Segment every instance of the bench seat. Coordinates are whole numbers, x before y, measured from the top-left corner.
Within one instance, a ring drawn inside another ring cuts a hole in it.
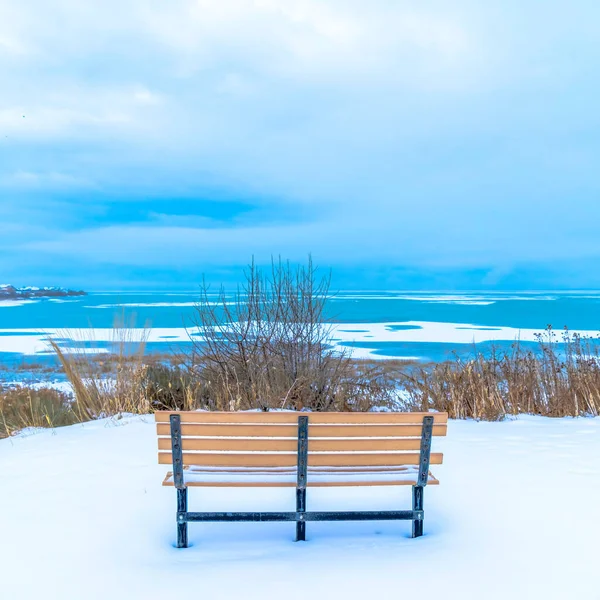
[[[190,466],[183,469],[185,487],[297,487],[297,468],[266,467],[262,468],[232,468],[228,469]],[[415,464],[406,466],[390,467],[353,468],[349,467],[333,468],[308,467],[307,487],[366,486],[416,485],[420,469]],[[173,472],[169,471],[163,482],[163,486],[175,486]],[[427,485],[436,485],[440,483],[429,471]]]

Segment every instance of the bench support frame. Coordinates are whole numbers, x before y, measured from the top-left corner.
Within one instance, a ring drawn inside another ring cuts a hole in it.
[[[434,419],[433,416],[425,416],[423,420],[421,439],[419,471],[417,484],[413,486],[412,495],[412,503],[413,511],[423,514],[424,506],[424,489],[427,484],[429,474],[430,458]],[[414,519],[412,523],[412,538],[423,536],[423,518],[419,519]]]
[[[296,541],[305,541],[306,531],[306,492],[307,478],[308,456],[308,416],[300,416],[298,419],[298,439],[297,462],[296,512],[300,520],[296,520]]]
[[[423,507],[423,493],[428,480],[432,432],[434,418],[426,415],[423,420],[418,481],[412,491],[412,510],[384,511],[306,511],[306,495],[308,456],[308,416],[299,416],[298,421],[298,453],[296,499],[296,511],[292,512],[188,512],[188,500],[183,471],[183,457],[180,415],[170,415],[174,483],[177,491],[177,548],[188,548],[188,537],[187,524],[191,522],[257,522],[292,521],[296,522],[296,541],[304,541],[306,537],[306,521],[356,521],[379,520],[412,520],[412,537],[419,537],[423,535],[424,512]]]

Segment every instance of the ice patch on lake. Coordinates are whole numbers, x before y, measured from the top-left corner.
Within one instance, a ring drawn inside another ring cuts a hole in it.
[[[61,351],[65,354],[95,355],[103,354],[107,354],[111,351],[106,348],[87,348],[71,346],[61,346]],[[49,346],[44,350],[42,350],[35,353],[37,355],[43,356],[44,355],[53,355],[56,353]]]
[[[539,329],[520,329],[509,327],[500,327],[481,326],[473,324],[417,321],[397,323],[345,324],[341,327],[334,327],[333,332],[340,343],[366,341],[367,335],[358,333],[349,333],[349,330],[361,328],[369,330],[370,342],[400,342],[468,344],[498,341],[511,341],[536,342],[539,335],[545,333]],[[571,331],[571,335],[577,333],[583,337],[596,337],[600,334],[598,330]]]
[[[415,356],[405,357],[385,354],[385,348],[352,348],[349,344],[364,342],[388,342],[441,343],[468,344],[501,341],[509,341],[536,342],[543,329],[520,329],[508,327],[495,327],[464,323],[453,323],[418,321],[407,321],[392,323],[352,323],[334,324],[330,330],[336,348],[350,353],[357,358],[392,358],[414,360]],[[94,342],[107,343],[117,342],[113,328],[101,328],[97,329],[49,330],[43,333],[33,329],[10,329],[0,330],[0,352],[30,355],[52,353],[47,343],[48,337],[59,339],[69,352],[109,352],[108,348],[92,348]],[[190,335],[197,341],[202,341],[202,334],[196,326],[188,329],[182,328],[157,328],[149,330],[142,328],[132,328],[127,331],[127,341],[134,343],[144,342],[153,343],[190,343]],[[599,330],[579,330],[570,332],[585,337],[597,338],[600,334]],[[84,343],[85,348],[69,348],[70,342]],[[558,331],[557,342],[562,341]],[[66,333],[70,334],[70,340],[64,337]]]
[[[481,326],[471,326],[467,327],[457,327],[457,329],[462,330],[468,330],[473,331],[477,330],[482,331],[498,331],[502,328],[495,327]]]
[[[444,294],[420,294],[416,295],[410,294],[364,294],[342,294],[330,300],[334,301],[357,300],[388,300],[413,301],[428,304],[462,305],[469,306],[487,306],[504,301],[549,301],[556,300],[557,296],[499,295],[462,294],[458,295]]]
[[[38,302],[38,300],[22,299],[24,300],[0,300],[0,308],[12,308],[21,306],[29,304],[33,304]]]
[[[128,307],[137,308],[150,308],[157,307],[161,308],[166,307],[193,307],[197,306],[197,302],[165,302],[145,303],[139,302],[137,303],[107,304],[86,306],[86,308],[99,309],[130,308]],[[203,303],[203,305],[217,305],[220,303],[212,302],[207,303]]]

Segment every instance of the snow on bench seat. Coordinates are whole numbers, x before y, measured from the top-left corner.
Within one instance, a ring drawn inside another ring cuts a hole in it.
[[[191,466],[184,469],[184,485],[190,487],[295,487],[297,483],[297,468],[266,467],[260,468],[232,468],[226,469]],[[307,487],[361,486],[416,485],[419,469],[415,464],[397,467],[354,468],[350,467],[330,468],[308,467]],[[169,471],[162,485],[174,486],[173,473]],[[427,485],[436,485],[440,482],[429,472]]]

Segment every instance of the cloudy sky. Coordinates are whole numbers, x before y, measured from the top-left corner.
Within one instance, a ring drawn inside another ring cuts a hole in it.
[[[203,273],[226,281],[254,255],[260,263],[274,254],[301,261],[310,251],[319,265],[333,268],[336,285],[352,288],[600,288],[600,4],[595,0],[453,0],[261,0],[90,0],[0,0],[0,280],[17,284],[59,284],[95,289],[192,287]]]

